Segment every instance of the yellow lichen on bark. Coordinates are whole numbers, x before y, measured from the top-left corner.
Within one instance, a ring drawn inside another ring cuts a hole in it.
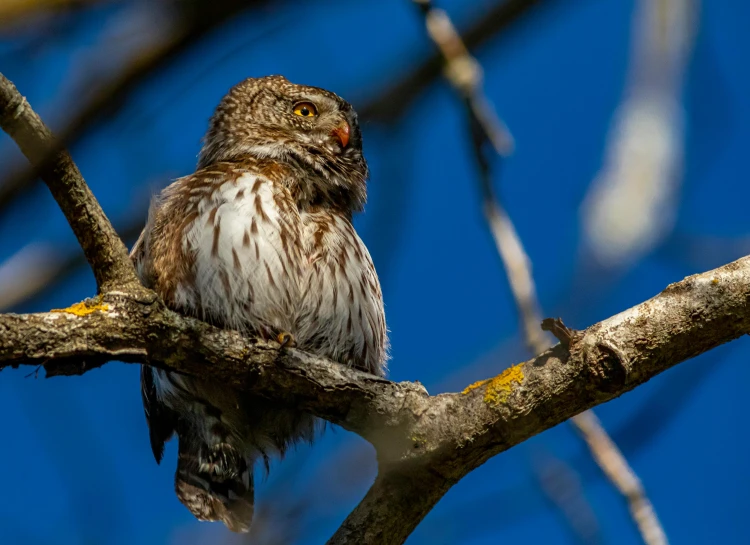
[[[100,302],[89,307],[85,302],[80,302],[64,309],[53,309],[49,312],[74,314],[76,316],[85,316],[93,313],[97,311],[105,311],[109,310],[109,305]]]
[[[489,404],[494,405],[505,402],[512,389],[513,383],[520,385],[524,378],[522,364],[518,364],[507,369],[497,376],[493,378],[480,381],[473,383],[463,390],[463,394],[467,394],[475,389],[485,386],[484,401]]]
[[[478,388],[483,386],[492,380],[493,379],[487,379],[479,381],[478,381],[471,384],[465,388],[462,392],[464,395]]]

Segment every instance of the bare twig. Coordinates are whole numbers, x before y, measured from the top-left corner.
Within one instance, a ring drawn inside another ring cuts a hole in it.
[[[359,110],[364,119],[383,122],[390,121],[399,118],[422,92],[441,75],[444,64],[441,53],[436,53],[423,61],[403,78],[389,84],[388,88],[378,93],[378,98]],[[461,35],[461,42],[470,48],[475,48],[501,35],[510,28],[516,28],[526,15],[538,12],[541,7],[550,8],[563,3],[558,0],[501,0],[470,24]]]
[[[442,53],[445,63],[445,76],[464,100],[470,123],[476,157],[480,170],[480,187],[483,197],[484,214],[504,265],[510,286],[522,323],[527,344],[532,353],[541,354],[552,345],[540,328],[541,314],[532,275],[530,262],[511,220],[497,199],[492,183],[490,163],[485,153],[488,144],[501,156],[510,152],[512,140],[501,120],[494,113],[481,89],[481,69],[466,47],[444,11],[433,7],[430,0],[413,0],[423,11],[428,32]],[[572,417],[572,422],[589,446],[593,457],[613,484],[628,501],[632,515],[645,543],[649,545],[662,545],[667,543],[665,534],[640,482],[620,451],[607,434],[593,413],[586,413]]]
[[[627,499],[632,516],[641,532],[644,542],[648,544],[664,544],[668,543],[667,537],[649,500],[635,472],[630,468],[620,450],[603,428],[598,418],[593,411],[587,411],[575,417],[575,427],[586,442],[598,464],[605,474],[615,485]]]

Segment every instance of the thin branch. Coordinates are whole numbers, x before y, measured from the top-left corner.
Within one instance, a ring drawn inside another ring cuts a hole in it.
[[[41,176],[63,212],[78,240],[95,275],[99,289],[103,291],[126,285],[140,285],[126,249],[85,182],[80,172],[67,152],[60,149],[49,129],[31,108],[26,100],[9,80],[0,73],[0,126],[16,143],[34,167],[40,170]],[[52,155],[49,150],[56,150]]]
[[[491,147],[500,155],[507,155],[512,147],[512,140],[505,126],[496,114],[482,91],[482,72],[477,61],[470,54],[445,12],[434,7],[430,0],[413,0],[423,12],[428,33],[441,51],[445,64],[445,76],[464,100],[470,123],[476,159],[479,167],[484,214],[502,260],[523,328],[527,343],[532,353],[539,354],[550,348],[550,342],[540,328],[541,314],[528,256],[510,218],[503,208],[493,189],[490,163],[484,148]],[[596,416],[592,413],[574,416],[572,422],[589,446],[593,457],[613,484],[627,500],[635,522],[645,542],[649,545],[665,545],[667,540],[658,518],[637,477],[617,446],[609,437]]]
[[[640,481],[634,471],[630,468],[620,450],[612,440],[602,426],[597,416],[591,411],[587,411],[574,417],[575,427],[586,442],[597,463],[608,478],[626,498],[633,518],[636,522],[645,543],[650,544],[667,544],[668,540],[651,503],[646,494]]]
[[[436,53],[423,61],[408,74],[378,94],[378,98],[359,110],[362,118],[374,121],[386,122],[399,118],[420,94],[441,75],[444,65],[440,52]],[[469,48],[478,47],[512,28],[516,28],[525,16],[538,12],[541,7],[549,8],[563,3],[558,0],[501,0],[471,23],[461,35],[461,41]]]

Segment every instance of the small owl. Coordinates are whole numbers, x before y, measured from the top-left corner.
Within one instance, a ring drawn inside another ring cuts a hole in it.
[[[383,376],[387,357],[387,338],[381,289],[369,252],[352,226],[352,215],[364,207],[368,174],[356,113],[346,101],[324,89],[294,84],[280,76],[247,79],[230,90],[212,116],[195,173],[175,181],[154,200],[146,226],[131,253],[141,279],[174,310],[247,335],[293,342],[301,349],[339,363]],[[165,443],[176,432],[179,442],[175,487],[178,498],[199,520],[222,520],[232,531],[248,532],[253,514],[253,465],[260,459],[268,469],[269,457],[282,454],[294,442],[314,439],[316,419],[289,406],[232,390],[217,381],[200,380],[143,365],[141,375],[142,396],[154,457],[160,463]]]

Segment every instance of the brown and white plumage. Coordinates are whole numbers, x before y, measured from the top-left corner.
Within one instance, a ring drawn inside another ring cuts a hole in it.
[[[367,250],[351,224],[352,214],[363,207],[366,196],[367,165],[362,155],[360,130],[352,107],[333,93],[317,88],[292,84],[279,75],[247,80],[234,87],[222,101],[211,120],[196,172],[169,185],[154,201],[147,224],[131,254],[143,282],[157,292],[171,308],[223,327],[272,339],[282,332],[291,334],[300,349],[382,376],[388,347],[379,281]],[[292,408],[234,391],[217,382],[201,381],[143,366],[142,391],[153,453],[160,462],[165,442],[176,432],[180,442],[175,486],[178,497],[200,520],[221,520],[233,531],[248,531],[253,511],[253,464],[285,449],[298,440],[313,440],[315,419]]]

